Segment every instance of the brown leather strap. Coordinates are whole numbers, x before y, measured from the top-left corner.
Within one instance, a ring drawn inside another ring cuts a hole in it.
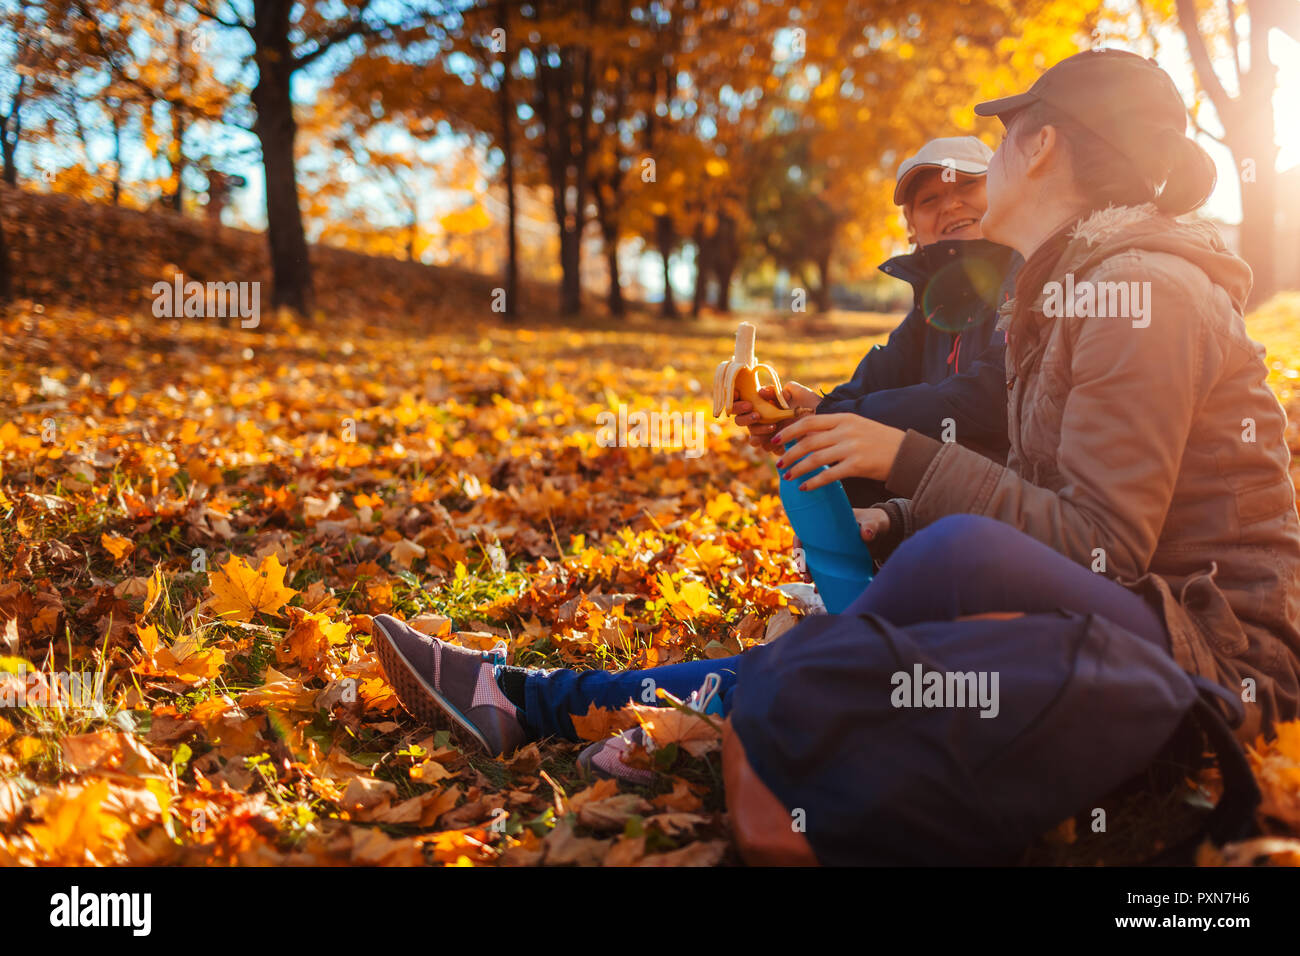
[[[818,861],[804,833],[797,831],[794,816],[767,787],[754,771],[748,760],[738,734],[733,731],[729,720],[724,723],[723,746],[723,767],[726,801],[731,829],[742,859],[751,866],[818,866]]]
[[[805,834],[796,829],[796,817],[767,787],[749,763],[742,741],[727,719],[724,723],[722,755],[725,793],[730,825],[740,855],[747,864],[755,866],[816,866],[820,865]],[[1021,617],[1023,612],[988,612],[961,617],[957,620],[1010,619]]]

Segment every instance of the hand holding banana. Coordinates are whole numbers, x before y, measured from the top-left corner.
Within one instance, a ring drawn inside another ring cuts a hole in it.
[[[821,397],[798,383],[790,382],[783,389],[779,376],[770,365],[756,363],[754,348],[756,329],[751,323],[742,322],[738,327],[733,358],[719,363],[715,375],[713,395],[715,417],[721,417],[729,411],[735,418],[736,423],[750,430],[750,445],[761,447],[779,425],[814,409]],[[771,385],[761,385],[760,373],[765,371],[772,381]]]
[[[716,369],[713,390],[713,415],[721,418],[737,399],[746,401],[763,422],[774,422],[791,419],[795,414],[783,398],[779,376],[769,365],[756,363],[754,347],[756,329],[751,323],[741,322],[737,330],[733,358],[720,363]],[[765,370],[774,384],[774,402],[759,394],[759,374]]]

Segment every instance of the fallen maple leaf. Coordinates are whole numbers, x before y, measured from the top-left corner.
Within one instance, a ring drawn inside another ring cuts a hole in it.
[[[132,828],[127,822],[105,811],[104,807],[109,791],[109,781],[99,780],[87,786],[37,798],[33,809],[45,822],[30,825],[27,831],[41,849],[45,863],[84,864],[87,859],[111,863],[111,859],[100,859],[101,854],[116,848]]]
[[[219,648],[203,648],[197,635],[188,635],[178,639],[173,646],[160,646],[153,655],[153,661],[159,673],[177,677],[190,682],[209,680],[217,676],[225,664],[225,651]]]
[[[598,707],[595,703],[590,703],[586,715],[570,715],[576,734],[580,739],[588,741],[599,741],[636,726],[638,722],[636,716],[628,708],[612,709]]]
[[[298,593],[284,585],[285,568],[275,555],[268,555],[257,569],[253,569],[240,557],[234,555],[217,571],[209,573],[209,585],[214,595],[210,605],[219,616],[238,621],[250,621],[256,613],[274,614]]]
[[[278,655],[282,662],[295,663],[314,673],[318,673],[328,661],[329,647],[346,643],[351,629],[347,622],[332,622],[327,615],[302,611],[296,608],[287,608],[292,623],[284,643],[278,650]]]
[[[430,614],[421,614],[405,622],[415,630],[430,636],[441,637],[450,634],[452,622],[450,618],[442,615]]]
[[[101,543],[114,559],[115,563],[123,561],[134,549],[134,542],[128,538],[106,532],[101,535]]]
[[[153,609],[157,603],[163,590],[162,564],[158,564],[149,578],[146,587],[146,593],[144,606],[141,612],[142,617],[147,616]]]
[[[403,538],[391,549],[390,556],[393,562],[402,568],[409,569],[414,560],[425,556],[426,549],[413,541]]]
[[[272,707],[283,710],[308,712],[314,710],[317,691],[304,687],[302,682],[278,671],[273,667],[268,667],[265,674],[265,681],[262,685],[243,694],[238,700],[241,707],[253,706]]]
[[[84,772],[92,769],[107,774],[120,774],[136,777],[167,777],[167,768],[131,734],[103,730],[98,732],[62,737],[60,744],[65,762],[74,772]]]
[[[153,658],[161,643],[161,639],[156,626],[152,625],[144,626],[137,625],[136,630],[141,642],[142,647],[149,658]]]
[[[572,796],[569,800],[569,810],[578,811],[587,803],[605,800],[618,794],[618,781],[613,778],[602,778]]]
[[[595,830],[621,830],[631,817],[644,815],[653,809],[651,805],[643,798],[636,794],[629,793],[615,795],[604,799],[587,801],[578,810],[578,819],[580,823]],[[691,816],[686,813],[677,816]]]
[[[606,867],[627,866],[636,865],[645,855],[645,835],[633,837],[625,835],[617,840],[603,860],[602,865]]]
[[[420,845],[416,840],[408,837],[396,839],[390,837],[376,829],[353,829],[352,861],[362,865],[383,865],[412,866],[421,865],[424,861]]]
[[[599,840],[575,835],[571,823],[562,820],[545,839],[546,855],[543,862],[547,865],[596,865],[602,862],[612,845],[612,840]]]
[[[661,794],[653,798],[652,802],[661,809],[671,811],[689,812],[697,810],[703,805],[701,799],[696,795],[691,786],[686,780],[679,777],[674,779],[673,790],[669,793]]]
[[[707,720],[696,714],[670,707],[658,707],[638,705],[628,705],[640,721],[645,733],[657,750],[674,743],[695,758],[721,748],[721,736],[719,730]]]
[[[397,788],[393,783],[366,776],[357,775],[351,779],[342,798],[341,805],[346,809],[355,810],[376,808],[381,802],[388,800],[397,793]]]

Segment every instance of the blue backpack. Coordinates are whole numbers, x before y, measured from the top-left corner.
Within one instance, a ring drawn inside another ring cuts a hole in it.
[[[1203,828],[1149,863],[1188,863],[1205,834],[1219,843],[1251,835],[1260,795],[1245,756],[1220,708],[1225,705],[1239,724],[1242,705],[1229,691],[1186,674],[1166,652],[1106,619],[1064,611],[1008,619],[893,625],[874,614],[810,616],[774,642],[742,654],[729,718],[754,772],[791,813],[791,826],[802,831],[820,862],[827,865],[983,865],[1015,863],[1034,840],[1067,818],[1088,810],[1164,756],[1200,756],[1206,743],[1218,756],[1225,792]]]

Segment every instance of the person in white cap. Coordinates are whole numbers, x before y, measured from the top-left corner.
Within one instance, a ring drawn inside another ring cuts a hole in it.
[[[957,240],[981,238],[980,220],[987,205],[984,184],[992,150],[974,136],[935,138],[899,165],[893,199],[895,205],[902,207],[911,240],[920,248],[945,239]]]
[[[851,380],[823,395],[797,382],[787,382],[783,393],[791,405],[824,413],[851,412],[900,429],[912,429],[941,441],[956,441],[1001,462],[1008,449],[1003,335],[995,330],[997,306],[1008,299],[1022,259],[1010,248],[982,239],[980,221],[986,209],[985,176],[993,150],[973,136],[935,138],[899,165],[893,201],[902,209],[915,250],[882,263],[880,270],[912,284],[915,304],[884,345],[876,346],[862,359]],[[883,483],[852,478],[844,482],[851,501],[858,509],[864,535],[879,560],[902,533],[903,510],[889,504]],[[780,451],[770,438],[779,426],[762,424],[745,401],[733,405],[737,423],[750,429],[752,445]]]

